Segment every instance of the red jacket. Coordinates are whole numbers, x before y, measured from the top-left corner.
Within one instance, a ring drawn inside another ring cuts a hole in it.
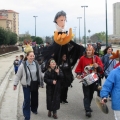
[[[78,64],[75,70],[76,73],[83,73],[84,71],[85,66],[92,64],[93,64],[93,58],[88,58],[84,56],[83,55],[80,59]],[[94,58],[94,62],[97,63],[102,70],[103,72],[103,64],[101,60],[98,56],[95,55]]]

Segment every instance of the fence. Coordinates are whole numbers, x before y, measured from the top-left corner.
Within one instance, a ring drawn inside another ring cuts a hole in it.
[[[19,50],[18,49],[18,47],[13,45],[14,46],[1,46],[0,49],[0,54],[4,54],[10,52]]]

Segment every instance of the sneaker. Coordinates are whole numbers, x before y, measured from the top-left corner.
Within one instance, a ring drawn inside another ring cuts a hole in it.
[[[91,117],[91,112],[86,112],[86,116],[89,117]]]

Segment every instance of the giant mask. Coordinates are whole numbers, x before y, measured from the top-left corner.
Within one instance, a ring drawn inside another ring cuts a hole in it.
[[[70,43],[70,39],[71,40],[73,36],[72,32],[72,28],[69,29],[69,34],[65,29],[66,17],[66,13],[63,11],[61,11],[57,13],[54,19],[54,21],[56,25],[56,31],[54,33],[54,40],[57,44],[62,45],[64,45],[68,43],[69,41]]]

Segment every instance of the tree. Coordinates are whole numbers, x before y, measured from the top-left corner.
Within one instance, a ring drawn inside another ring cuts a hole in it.
[[[38,44],[43,44],[43,41],[41,37],[37,37],[32,41],[35,42]]]
[[[98,39],[104,41],[105,41],[106,37],[106,33],[104,32],[99,32],[101,33],[97,33]]]
[[[14,33],[9,30],[6,30],[2,28],[0,28],[0,45],[4,45],[2,44],[7,45],[14,45],[17,41],[17,34]]]
[[[90,38],[93,43],[97,42],[98,38],[97,34],[95,34],[97,33],[93,34]]]
[[[104,41],[105,41],[106,36],[105,32],[99,32],[101,33],[96,33],[91,36],[90,38],[92,42],[98,42],[99,40]]]
[[[16,44],[17,42],[17,34],[15,33],[10,33],[9,38],[9,44],[12,45]]]

